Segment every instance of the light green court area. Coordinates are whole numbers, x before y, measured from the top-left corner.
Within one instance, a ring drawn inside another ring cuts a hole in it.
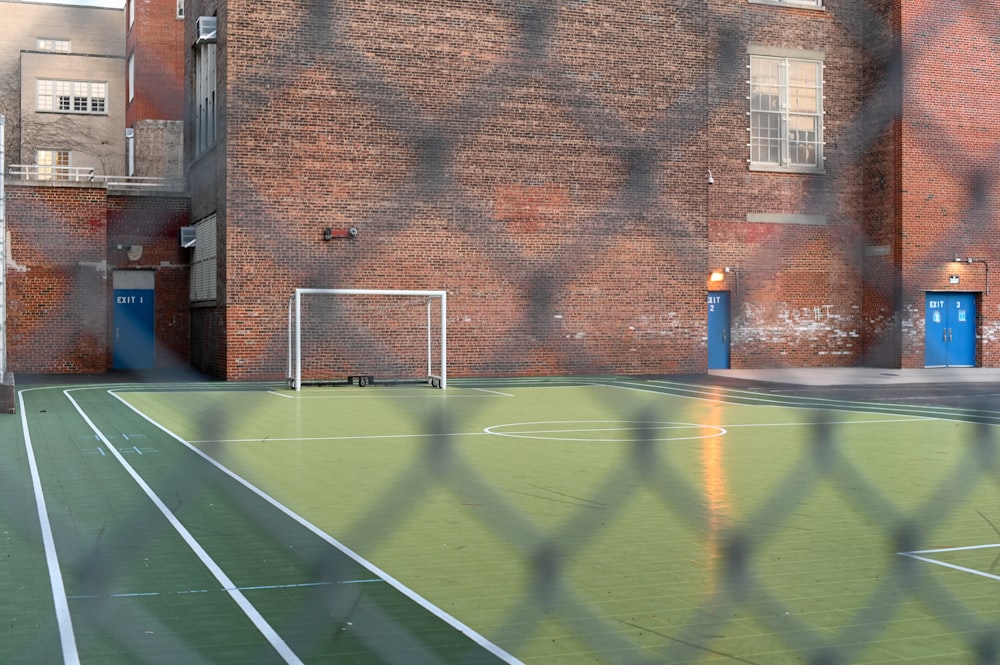
[[[66,606],[82,662],[159,662],[148,654],[180,654],[182,662],[512,663],[547,664],[616,663],[975,663],[996,638],[1000,576],[1000,510],[995,427],[965,422],[963,412],[775,397],[664,381],[595,379],[591,381],[453,381],[447,390],[408,386],[315,387],[296,392],[276,385],[109,386],[25,391],[25,413],[67,595]],[[0,610],[34,624],[0,643],[0,655],[23,655],[44,642],[50,655],[59,653],[58,599],[54,604],[22,431],[4,418],[2,541],[13,561],[0,576]]]

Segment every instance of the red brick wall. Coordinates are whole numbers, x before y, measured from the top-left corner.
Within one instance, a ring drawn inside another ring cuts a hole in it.
[[[155,271],[155,285],[156,365],[161,368],[187,367],[189,363],[190,335],[189,295],[190,257],[191,249],[181,248],[179,240],[179,228],[189,224],[189,200],[186,195],[160,196],[134,196],[109,196],[107,255],[110,270],[142,269]],[[131,245],[143,245],[141,259],[133,261],[127,257],[127,248]]]
[[[296,286],[450,289],[452,369],[469,374],[592,371],[693,371],[704,367],[703,269],[706,237],[698,229],[700,196],[689,196],[691,175],[683,159],[700,160],[700,120],[685,101],[660,128],[652,126],[659,111],[695,84],[701,68],[698,50],[677,56],[671,77],[657,81],[656,34],[646,34],[642,12],[614,11],[621,25],[602,17],[597,43],[571,39],[594,19],[584,10],[562,14],[554,24],[465,2],[446,7],[421,3],[342,7],[346,40],[329,39],[333,18],[293,3],[227,3],[220,18],[219,70],[228,99],[220,126],[220,149],[192,164],[194,209],[209,213],[212,184],[220,191],[223,176],[230,187],[215,203],[225,250],[219,306],[226,318],[226,377],[261,378],[285,375],[286,300]],[[552,53],[583,82],[602,80],[581,91],[551,89],[533,69],[531,47],[519,39],[525,27],[553,31]],[[323,227],[361,229],[357,239],[322,242]],[[274,39],[295,33],[304,57],[290,60]],[[641,92],[616,71],[628,61],[648,80]],[[198,326],[215,326],[222,314],[197,313]],[[225,151],[225,174],[205,165]],[[214,14],[211,4],[195,3],[190,14]],[[700,267],[694,272],[678,269],[692,262]],[[401,52],[401,42],[418,41]]]
[[[715,184],[702,186],[707,200],[709,269],[732,268],[727,281],[706,286],[731,291],[732,323],[731,366],[739,368],[856,365],[862,357],[862,239],[861,168],[857,158],[862,97],[860,82],[862,59],[857,35],[849,28],[856,19],[851,3],[829,1],[823,11],[719,0],[710,2],[709,57],[719,63],[709,83],[708,163]],[[824,53],[825,175],[752,171],[748,170],[749,49],[765,47]],[[748,215],[809,215],[825,219],[825,224],[771,223],[748,221]]]
[[[8,183],[6,194],[8,230],[11,236],[10,259],[7,275],[9,369],[15,373],[102,373],[106,367],[107,328],[106,265],[107,200],[103,189],[76,187],[12,186]]]
[[[228,95],[219,148],[211,159],[225,159],[225,175],[193,163],[193,205],[225,215],[224,301],[228,378],[269,378],[284,374],[284,302],[296,286],[449,289],[451,368],[457,374],[702,371],[706,361],[706,278],[710,267],[736,264],[745,275],[736,303],[740,333],[733,355],[741,366],[854,364],[861,356],[861,183],[855,122],[861,107],[861,55],[845,14],[851,6],[834,0],[825,12],[717,1],[698,13],[682,2],[617,5],[570,4],[534,13],[482,3],[341,3],[336,6],[280,2],[229,2],[220,8],[220,87]],[[828,171],[826,177],[750,173],[746,170],[746,49],[750,44],[825,51],[827,57]],[[825,213],[828,224],[810,228],[747,224],[746,213]],[[360,229],[355,240],[321,241],[323,227]],[[278,35],[295,34],[301,58],[290,58]],[[214,14],[214,3],[194,2],[190,14]],[[717,185],[707,188],[707,168],[713,168]]]
[[[126,3],[125,20],[128,31],[126,41],[126,56],[135,53],[135,97],[126,110],[126,126],[133,127],[137,121],[146,119],[167,120],[181,120],[184,116],[184,56],[186,49],[184,41],[184,20],[176,17],[176,0],[142,0],[135,2],[136,20],[128,30],[128,3]]]
[[[986,260],[992,268],[1000,264],[1000,227],[997,216],[997,183],[1000,170],[996,159],[1000,146],[996,129],[1000,124],[1000,92],[994,82],[1000,67],[1000,30],[992,7],[973,5],[953,5],[920,1],[901,5],[903,54],[906,61],[902,121],[900,130],[902,159],[900,190],[904,289],[902,318],[904,367],[924,366],[924,303],[927,291],[970,291],[979,293],[979,365],[988,366],[1000,365],[1000,325],[996,319],[1000,308],[1000,293],[992,286],[986,294],[986,266],[980,263],[960,265],[949,262],[956,255]],[[958,275],[960,284],[949,285],[948,275]]]
[[[901,79],[899,63],[899,20],[897,3],[891,0],[877,0],[870,3],[871,17],[864,25],[863,91],[864,99],[863,127],[866,139],[863,149],[863,172],[862,197],[865,213],[863,230],[865,247],[862,316],[863,362],[869,366],[899,367],[902,361],[900,308],[902,303],[902,237],[899,199],[901,154],[900,149]]]
[[[104,188],[6,183],[7,225],[12,239],[7,274],[9,369],[16,373],[102,373],[112,365],[110,330],[112,286],[109,272],[117,268],[156,269],[156,333],[159,367],[187,366],[189,351],[189,327],[187,310],[188,276],[187,258],[179,248],[178,229],[188,221],[186,197],[140,197],[108,196]],[[142,244],[144,253],[139,261],[128,261],[124,247]]]

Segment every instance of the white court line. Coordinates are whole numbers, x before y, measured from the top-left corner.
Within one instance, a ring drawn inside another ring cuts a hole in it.
[[[192,444],[253,443],[290,442],[333,441],[366,440],[431,437],[436,436],[471,436],[480,435],[484,432],[472,432],[468,433],[421,433],[386,435],[361,435],[339,436],[307,437],[292,438],[288,437],[274,437],[247,439],[189,440],[185,442]]]
[[[304,665],[303,661],[297,656],[278,633],[263,617],[214,560],[134,468],[127,461],[83,410],[67,389],[62,392],[84,420],[143,491],[209,571],[285,662],[291,665]]]
[[[475,388],[471,389],[488,394],[457,394],[450,389],[442,392],[440,396],[430,395],[426,393],[417,394],[407,391],[388,392],[383,389],[365,389],[369,394],[354,393],[350,394],[339,394],[289,395],[273,390],[265,391],[265,393],[287,399],[298,400],[333,400],[356,399],[370,399],[379,397],[390,396],[397,398],[401,395],[412,399],[426,399],[436,397],[444,397],[449,399],[464,398],[481,398],[495,395],[509,397],[513,397],[513,395],[496,391]]]
[[[476,644],[509,665],[525,665],[523,662],[447,612],[435,605],[371,562],[245,479],[144,413],[117,394],[116,390],[106,391],[139,416],[202,458],[207,462],[311,532],[356,562],[433,615],[467,637]]]
[[[22,389],[18,394],[24,440],[39,520],[60,638],[60,642],[65,665],[78,665],[80,661],[67,597],[45,500],[28,426]]]
[[[486,393],[500,396],[509,397],[514,397],[513,394],[492,390],[481,388],[473,388],[472,390],[480,391]]]
[[[827,421],[818,422],[814,421],[783,423],[759,423],[727,424],[726,428],[774,427],[814,427],[819,424],[828,425],[857,425],[916,422],[924,422],[928,420],[927,418],[913,417],[901,417],[899,418],[855,420]]]
[[[943,548],[937,548],[898,553],[902,555],[908,555],[925,554],[946,552],[963,551],[982,549],[1000,548],[1000,543],[996,544],[990,544],[967,546]]]
[[[932,549],[896,553],[899,555],[967,573],[991,579],[1000,581],[1000,575],[998,575],[975,569],[962,566],[920,555],[925,554],[949,552],[965,551],[981,549],[1000,548],[1000,544],[981,545]]]
[[[665,394],[679,398],[706,401],[712,401],[741,406],[781,407],[786,408],[812,410],[821,409],[825,410],[834,409],[863,413],[891,412],[903,416],[908,412],[917,412],[913,417],[918,420],[938,420],[952,422],[969,422],[967,418],[958,417],[964,413],[961,409],[928,405],[917,405],[881,402],[867,402],[852,400],[840,400],[832,398],[810,397],[792,395],[774,396],[747,390],[732,388],[719,388],[726,393],[721,395],[717,391],[710,388],[698,388],[690,384],[681,384],[676,382],[651,380],[649,384],[661,386],[671,392],[665,393],[639,384],[623,382],[594,384],[656,394]],[[994,427],[998,423],[984,423]],[[988,416],[996,420],[998,416]],[[747,404],[754,401],[758,404]]]

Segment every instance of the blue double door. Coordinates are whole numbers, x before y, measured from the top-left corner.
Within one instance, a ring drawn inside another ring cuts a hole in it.
[[[926,296],[925,317],[925,367],[974,367],[976,359],[976,299],[974,293],[928,292]]]

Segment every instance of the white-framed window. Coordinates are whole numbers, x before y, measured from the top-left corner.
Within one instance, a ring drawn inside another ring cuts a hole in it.
[[[180,19],[184,18],[185,14],[185,0],[177,0],[176,9],[176,18]]]
[[[70,40],[62,39],[36,38],[36,50],[62,53],[71,53],[71,44]]]
[[[133,27],[135,20],[135,0],[129,0],[128,5],[129,24],[129,28]]]
[[[195,155],[201,155],[215,145],[216,139],[216,43],[212,42],[202,42],[195,45],[195,60],[194,64],[195,84]]]
[[[36,162],[38,166],[38,176],[39,180],[64,180],[69,178],[70,156],[71,154],[69,150],[53,150],[38,150],[36,153]]]
[[[37,110],[42,111],[78,114],[107,114],[107,83],[78,81],[37,80]]]
[[[196,241],[191,259],[190,303],[202,302],[215,301],[217,297],[217,284],[216,215],[212,214],[195,224]]]
[[[752,170],[778,170],[802,172],[822,172],[824,167],[823,154],[823,63],[821,59],[804,55],[800,57],[773,53],[750,53],[749,163]]]
[[[128,64],[128,70],[127,74],[128,80],[128,102],[130,103],[134,100],[135,94],[135,53],[133,52],[129,55]]]

